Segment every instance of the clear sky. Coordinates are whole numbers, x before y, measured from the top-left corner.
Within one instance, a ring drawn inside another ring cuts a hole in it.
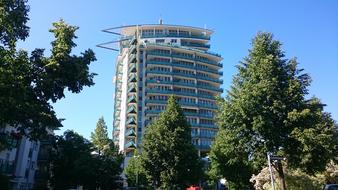
[[[91,71],[99,74],[95,78],[95,86],[85,89],[79,94],[66,93],[66,97],[54,105],[58,117],[67,119],[63,122],[64,127],[55,134],[60,134],[67,129],[73,129],[88,138],[93,130],[99,117],[104,116],[110,133],[112,129],[113,101],[114,86],[112,80],[115,70],[115,61],[117,53],[96,47],[97,44],[113,40],[113,36],[102,32],[100,30],[115,26],[134,24],[155,23],[162,17],[165,24],[189,25],[199,27],[206,27],[215,31],[211,41],[211,51],[219,53],[223,56],[224,83],[223,88],[228,90],[233,75],[237,72],[234,66],[247,55],[251,40],[258,31],[266,31],[274,33],[275,37],[283,43],[283,48],[286,53],[287,58],[297,57],[301,67],[310,74],[313,80],[310,90],[310,96],[314,95],[320,98],[322,102],[327,104],[326,111],[331,112],[335,120],[338,121],[338,1],[334,0],[317,1],[311,0],[296,0],[274,1],[258,0],[254,1],[248,0],[219,1],[177,0],[166,1],[162,0],[100,0],[96,1],[74,0],[60,0],[56,1],[48,0],[30,0],[29,4],[31,9],[29,15],[30,36],[25,42],[18,44],[22,48],[30,51],[36,48],[45,48],[49,52],[52,36],[48,31],[52,23],[62,18],[71,25],[76,25],[80,27],[76,34],[78,38],[75,42],[79,45],[72,51],[76,54],[88,48],[94,49],[97,59],[90,67]]]

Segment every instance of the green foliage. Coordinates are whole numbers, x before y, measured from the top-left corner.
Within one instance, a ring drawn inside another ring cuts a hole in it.
[[[172,95],[169,99],[167,105],[166,110],[160,114],[159,119],[150,124],[147,129],[143,139],[141,160],[142,166],[151,180],[155,188],[164,189],[173,189],[184,188],[189,185],[197,183],[202,174],[201,168],[202,168],[201,162],[198,156],[197,151],[191,143],[191,131],[190,126],[186,120],[182,110]]]
[[[122,174],[122,170],[121,166],[123,162],[124,158],[123,155],[118,152],[118,148],[119,147],[115,146],[112,142],[108,144],[107,148],[104,149],[103,154],[96,158],[99,162],[99,166],[97,169],[95,178],[97,182],[96,181],[97,187],[98,187],[103,190],[116,189],[117,189],[121,188],[122,184],[122,180],[120,177],[121,172]]]
[[[80,185],[84,186],[84,188],[93,189],[99,187],[102,189],[112,189],[119,187],[119,176],[122,171],[121,166],[123,159],[122,155],[119,154],[117,148],[111,143],[106,151],[106,154],[100,155],[92,154],[93,146],[89,141],[73,131],[66,131],[63,136],[57,138],[55,146],[56,150],[52,158],[52,176],[51,182],[54,189],[66,189]]]
[[[98,151],[99,154],[101,154],[104,150],[106,146],[110,143],[109,136],[108,138],[107,126],[105,122],[103,117],[100,117],[96,125],[95,131],[91,133],[91,140],[95,147]]]
[[[141,160],[140,156],[137,151],[134,152],[134,156],[129,159],[127,167],[124,170],[124,172],[127,178],[127,182],[129,187],[136,187],[138,184],[139,189],[152,189],[151,186],[151,182],[147,177],[146,171],[145,170],[142,166],[141,164]]]
[[[15,42],[18,40],[25,40],[27,37],[29,33],[29,27],[25,25],[29,19],[28,16],[29,7],[27,5],[26,6],[27,0],[15,0],[17,1],[9,0],[1,0],[0,5],[0,43],[7,47],[14,48],[15,46]],[[1,47],[1,49],[3,48],[5,47]]]
[[[309,93],[307,89],[311,80],[307,74],[303,74],[302,69],[298,69],[296,59],[286,59],[281,48],[281,43],[273,39],[272,33],[259,33],[254,39],[249,54],[237,67],[239,72],[234,76],[232,85],[225,99],[218,102],[220,108],[217,118],[220,129],[210,153],[212,164],[210,174],[215,177],[224,177],[238,186],[237,189],[241,189],[246,186],[250,186],[249,181],[251,174],[260,171],[266,164],[266,153],[270,152],[287,157],[288,165],[292,168],[298,168],[310,174],[324,170],[328,160],[333,158],[337,145],[336,135],[337,127],[329,114],[322,111],[324,106],[317,98],[306,100],[305,96]]]
[[[46,133],[46,129],[56,129],[62,126],[61,120],[57,118],[51,103],[63,98],[65,89],[77,94],[82,90],[84,86],[92,86],[94,74],[89,72],[89,64],[96,60],[93,51],[89,49],[85,51],[79,56],[75,55],[71,55],[71,49],[77,45],[73,41],[77,27],[68,25],[62,20],[53,24],[54,28],[49,31],[54,34],[55,39],[52,43],[52,55],[48,57],[44,55],[44,49],[36,49],[30,54],[23,50],[16,51],[16,41],[23,40],[28,36],[28,28],[26,24],[28,20],[28,7],[25,0],[4,0],[0,2],[0,108],[0,127],[4,127],[8,125],[12,126],[22,133],[34,139],[42,138]]]

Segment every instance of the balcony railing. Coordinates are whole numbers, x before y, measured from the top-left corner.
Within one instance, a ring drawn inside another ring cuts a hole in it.
[[[143,34],[142,33],[141,38],[156,38],[169,37],[186,38],[193,38],[197,39],[210,40],[210,36],[201,35],[191,34],[192,35],[188,34],[181,34],[177,33],[175,34],[171,33],[167,34],[162,33],[160,34]]]
[[[135,137],[136,135],[135,130],[134,129],[130,129],[126,132],[126,136],[130,136]]]
[[[212,139],[217,135],[215,134],[210,134],[200,133],[199,133],[192,134],[192,137],[195,138],[208,138]]]
[[[134,117],[130,117],[126,122],[127,125],[136,125],[136,121]]]
[[[205,89],[219,92],[223,92],[223,90],[221,88],[212,86],[202,85],[197,85],[198,88],[202,88]]]
[[[212,119],[215,118],[211,115],[210,115],[198,113],[184,112],[184,115],[187,116],[191,116],[200,117]],[[164,111],[162,110],[146,110],[145,113],[148,114],[159,114]],[[163,102],[166,102],[164,101],[159,101],[157,102],[153,100],[149,101],[151,100],[147,100],[146,103],[152,103],[167,104]]]
[[[135,106],[131,106],[127,109],[127,113],[136,113],[136,107]]]
[[[184,46],[193,47],[208,48],[209,50],[210,46],[209,44],[192,43],[193,42],[182,42],[181,45]]]
[[[124,145],[126,146],[124,147],[129,148],[136,148],[136,145],[134,141],[130,141]]]
[[[136,96],[134,95],[130,96],[129,95],[127,102],[128,103],[135,103],[136,101]]]
[[[182,92],[170,90],[154,89],[147,89],[146,92],[149,93],[153,93],[166,94],[171,95],[169,94],[180,95],[187,96],[198,97],[214,100],[215,100],[215,97],[210,95],[199,94],[195,93]]]
[[[210,150],[211,149],[211,145],[194,145],[197,149],[202,150]]]
[[[221,79],[217,79],[213,78],[200,75],[196,75],[196,78],[199,79],[213,82],[221,84],[223,83],[223,80]]]
[[[177,67],[188,69],[196,70],[199,71],[203,71],[208,72],[214,74],[223,75],[223,72],[221,71],[211,69],[202,67],[201,66],[185,65],[180,63],[174,62],[169,62],[153,61],[147,61],[147,64],[152,65],[161,65]]]
[[[171,72],[166,71],[154,70],[150,70],[146,72],[149,74],[158,74],[167,75],[171,75]]]
[[[171,57],[171,54],[169,53],[160,52],[154,51],[148,51],[147,54],[148,55],[162,56]]]
[[[206,108],[217,109],[217,106],[215,105],[203,103],[190,102],[182,101],[178,101],[176,102],[180,104],[180,105],[189,106],[203,107]],[[146,100],[145,103],[154,103],[161,104],[165,104],[168,102],[165,100]]]
[[[136,64],[132,63],[133,64],[129,64],[129,66],[128,73],[134,72],[133,73],[137,71],[136,68]]]

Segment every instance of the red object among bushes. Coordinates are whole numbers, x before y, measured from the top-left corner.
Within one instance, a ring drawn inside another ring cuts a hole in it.
[[[193,186],[188,187],[187,190],[200,190],[202,189],[198,186],[193,185]]]

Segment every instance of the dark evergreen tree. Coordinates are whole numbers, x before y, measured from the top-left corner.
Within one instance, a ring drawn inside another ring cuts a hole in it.
[[[219,101],[220,109],[217,118],[220,130],[211,149],[210,158],[212,162],[210,174],[214,177],[224,177],[235,185],[235,189],[242,189],[249,186],[249,179],[252,173],[256,173],[261,170],[263,166],[267,165],[267,152],[287,158],[288,167],[298,168],[310,174],[324,169],[327,162],[334,156],[337,144],[336,134],[337,128],[329,113],[323,112],[323,105],[317,98],[306,99],[308,92],[307,88],[310,84],[310,77],[297,67],[298,65],[296,59],[286,59],[279,41],[274,40],[271,33],[259,33],[254,39],[249,54],[237,67],[239,72],[234,76],[232,85],[225,99]],[[281,170],[277,167],[277,172],[281,174]]]
[[[105,147],[109,147],[110,140],[108,136],[107,126],[105,122],[103,117],[100,117],[96,125],[95,131],[91,133],[91,140],[99,154],[100,156],[103,151],[104,151]]]
[[[179,188],[184,189],[187,185],[196,184],[200,178],[202,173],[201,168],[202,170],[201,162],[198,156],[197,150],[196,150],[191,141],[191,128],[185,117],[181,108],[172,95],[168,100],[166,110],[161,113],[158,120],[155,121],[149,125],[145,133],[142,144],[142,153],[141,158],[142,166],[153,183],[154,188],[165,189],[177,189]]]

